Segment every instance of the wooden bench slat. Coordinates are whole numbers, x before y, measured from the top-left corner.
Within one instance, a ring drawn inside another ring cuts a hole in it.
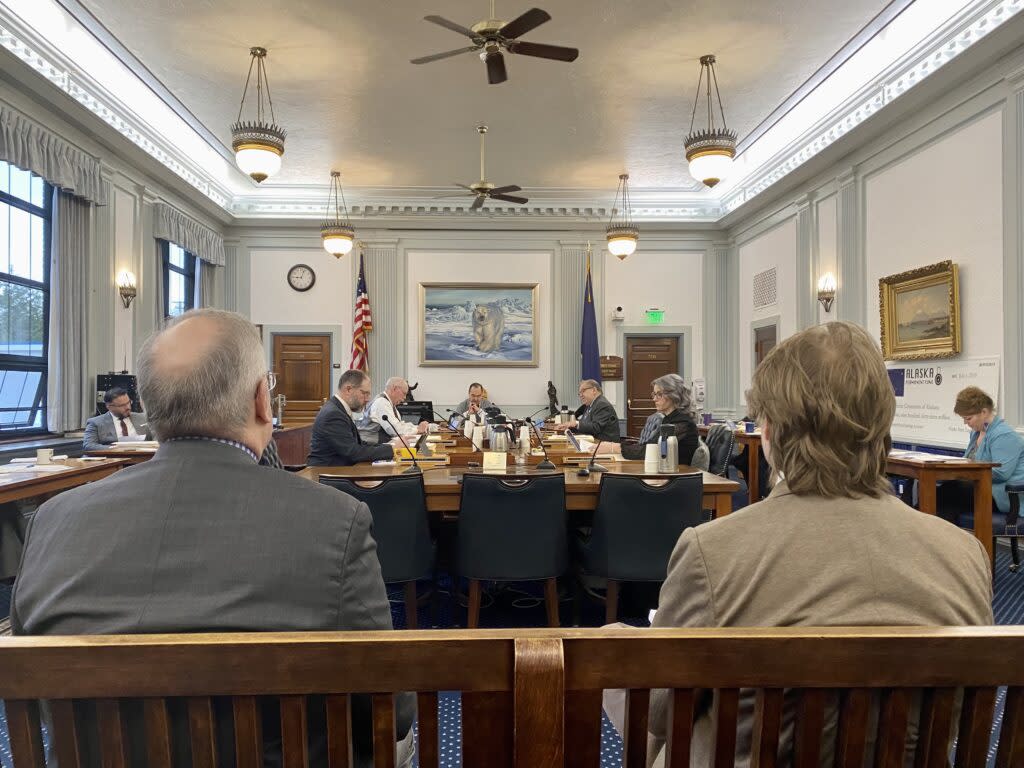
[[[599,768],[601,751],[602,703],[602,690],[590,691],[565,691],[565,730],[566,744],[572,747],[566,750],[565,758],[566,768]]]
[[[512,691],[466,693],[462,693],[462,744],[463,768],[511,768],[513,764],[513,733],[512,714],[514,710]]]
[[[283,768],[307,768],[308,764],[307,717],[306,696],[280,696],[280,708],[282,744],[282,762]]]
[[[906,741],[911,705],[911,690],[898,688],[886,690],[883,694],[879,712],[879,720],[875,762],[876,768],[903,768],[906,748]]]
[[[330,768],[350,768],[353,761],[353,750],[351,736],[351,700],[348,694],[328,695],[325,702],[326,710],[328,758]]]
[[[646,768],[647,760],[647,750],[650,690],[644,689],[631,689],[626,692],[625,711],[625,719],[623,739],[623,767],[628,768]]]
[[[989,687],[983,688],[969,688],[964,691],[958,732],[955,768],[985,768],[991,733],[997,689]]]
[[[847,691],[840,704],[838,725],[839,729],[836,759],[836,768],[859,768],[863,766],[868,740],[868,731],[872,698],[872,691],[861,688]]]
[[[396,717],[394,695],[390,693],[372,695],[373,745],[375,768],[395,768],[396,762]]]
[[[232,699],[236,761],[237,766],[248,765],[261,765],[263,761],[262,718],[257,698],[253,696],[239,696]]]
[[[212,703],[210,697],[190,697],[187,701],[188,716],[193,768],[216,768],[217,762],[214,719]]]
[[[998,748],[996,759],[996,768],[1011,768],[1015,766],[1024,765],[1024,687],[1013,686],[1007,689],[1005,701]]]
[[[170,727],[166,701],[161,698],[148,698],[143,701],[148,764],[149,768],[171,768],[172,762]]]
[[[78,740],[78,731],[75,718],[74,701],[67,699],[49,701],[50,716],[52,727],[51,739],[56,757],[61,768],[79,768],[81,761]]]
[[[947,768],[956,692],[953,688],[925,689],[922,700],[918,741],[915,763],[915,768]]]
[[[775,768],[777,762],[784,700],[784,690],[777,688],[758,689],[756,693],[754,723],[752,739],[751,768]]]
[[[439,768],[439,698],[437,692],[419,692],[417,696],[417,750],[420,768]]]
[[[800,690],[794,742],[794,768],[819,768],[821,761],[822,734],[827,693],[824,689],[811,688]]]
[[[11,752],[14,764],[20,768],[44,768],[45,764],[38,708],[38,703],[34,700],[9,700],[5,700],[5,706]]]
[[[562,768],[564,743],[564,665],[561,640],[524,638],[515,640],[515,654],[514,671],[515,765],[519,768]]]
[[[102,768],[126,768],[128,763],[126,729],[121,710],[120,702],[116,699],[101,699],[96,702],[96,713],[100,747],[101,761]]]
[[[665,764],[667,768],[689,768],[693,726],[696,702],[696,691],[692,689],[673,689],[669,694],[666,729]]]
[[[714,734],[713,739],[713,765],[717,768],[733,768],[735,761],[739,699],[739,689],[733,688],[723,688],[715,691],[714,702],[712,709],[712,717]]]

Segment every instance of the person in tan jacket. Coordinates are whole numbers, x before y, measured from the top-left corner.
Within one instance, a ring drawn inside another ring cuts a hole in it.
[[[834,322],[797,333],[775,348],[756,370],[746,401],[762,429],[762,443],[768,461],[780,479],[767,499],[725,517],[685,531],[672,552],[653,627],[777,627],[800,626],[987,625],[993,623],[991,575],[985,550],[977,539],[945,521],[911,509],[894,496],[884,473],[896,403],[879,348],[863,329],[851,323]],[[701,768],[710,764],[714,736],[709,715],[713,697],[707,692],[695,718],[690,765]],[[752,690],[741,694],[735,766],[750,766],[754,699]],[[656,756],[666,735],[667,695],[664,690],[652,693],[649,727],[653,737],[647,754]],[[791,765],[795,704],[787,695],[780,738],[779,765]],[[835,707],[827,719],[823,744],[835,745]],[[833,765],[830,748],[823,750],[821,765]],[[917,733],[908,734],[908,751]]]

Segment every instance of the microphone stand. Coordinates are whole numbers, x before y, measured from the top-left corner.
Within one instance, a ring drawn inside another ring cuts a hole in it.
[[[603,440],[599,440],[589,461],[586,467],[579,470],[577,474],[580,476],[588,476],[594,472],[609,472],[608,468],[600,464],[595,463],[596,455],[600,447],[603,443]]]
[[[410,448],[397,428],[393,427],[396,435],[400,440],[403,446],[409,451],[413,466],[409,467],[402,472],[402,474],[411,474],[418,473],[422,474],[422,470],[418,464],[415,454],[415,451]],[[391,424],[391,421],[387,414],[381,414],[381,418],[387,423]]]
[[[537,436],[538,442],[544,454],[544,460],[535,467],[539,470],[555,470],[556,466],[550,460],[543,442],[542,436],[532,419],[527,420],[533,428]]]

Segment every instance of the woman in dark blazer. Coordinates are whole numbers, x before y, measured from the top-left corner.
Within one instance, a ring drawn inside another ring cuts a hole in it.
[[[679,464],[689,465],[699,442],[697,427],[693,413],[691,392],[681,377],[676,374],[668,374],[653,380],[652,385],[652,397],[656,410],[664,416],[658,427],[670,425],[674,426],[678,444]],[[660,427],[651,434],[642,433],[638,444],[622,444],[621,452],[623,459],[643,460],[647,444],[658,443],[660,436]]]

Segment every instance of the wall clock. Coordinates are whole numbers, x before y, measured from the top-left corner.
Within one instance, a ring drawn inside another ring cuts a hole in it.
[[[287,279],[289,286],[297,291],[302,292],[308,291],[314,286],[316,278],[315,272],[310,266],[303,264],[296,264],[288,270]]]

